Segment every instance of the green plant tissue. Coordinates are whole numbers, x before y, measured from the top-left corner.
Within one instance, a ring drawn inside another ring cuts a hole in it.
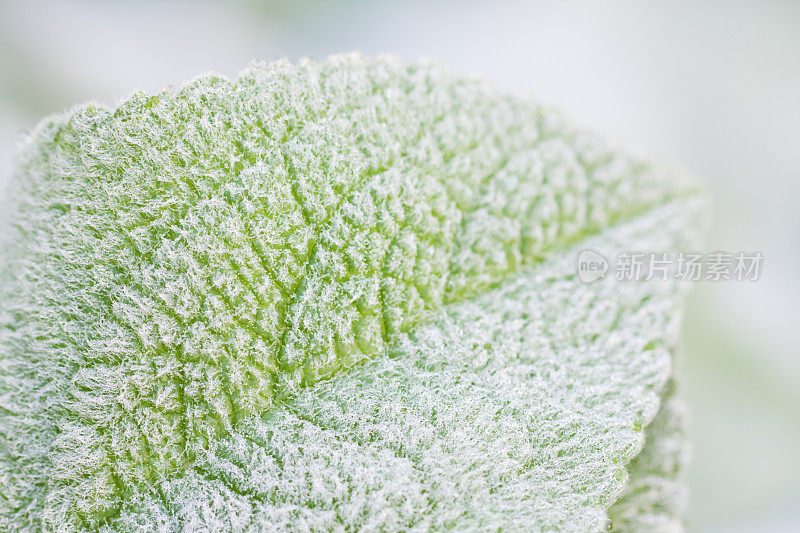
[[[485,82],[455,77],[439,65],[347,55],[314,62],[254,64],[233,80],[211,74],[155,95],[136,93],[115,108],[90,103],[44,121],[26,141],[3,198],[0,240],[0,529],[11,531],[313,531],[680,530],[683,501],[684,427],[679,381],[673,370],[683,290],[677,282],[579,282],[575,269],[578,251],[683,250],[697,245],[704,203],[698,188],[680,172],[627,155],[602,137],[576,129],[556,111],[500,92]]]

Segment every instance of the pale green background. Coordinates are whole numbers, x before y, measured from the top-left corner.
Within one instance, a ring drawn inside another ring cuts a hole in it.
[[[82,2],[2,1],[0,7],[0,173],[7,175],[16,139],[45,115],[91,98],[113,103],[138,88],[153,91],[211,69],[232,76],[253,58],[320,56],[357,49],[369,54],[392,52],[410,60],[425,56],[442,60],[460,72],[493,78],[501,87],[565,108],[579,123],[607,132],[635,151],[672,160],[706,178],[715,197],[715,211],[707,249],[761,251],[766,255],[762,280],[752,283],[697,283],[687,316],[685,368],[689,377],[694,458],[690,474],[692,494],[688,525],[691,531],[800,531],[800,352],[798,342],[800,282],[800,2],[616,2],[436,2],[427,1],[253,2]]]

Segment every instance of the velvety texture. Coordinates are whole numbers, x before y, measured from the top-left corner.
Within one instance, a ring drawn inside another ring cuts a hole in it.
[[[670,379],[678,326],[680,291],[675,282],[579,282],[574,273],[579,249],[671,251],[695,246],[702,203],[693,184],[671,169],[626,155],[602,138],[576,129],[550,109],[499,92],[484,82],[456,78],[439,66],[347,55],[316,62],[256,64],[233,80],[210,75],[156,95],[135,94],[115,109],[92,103],[43,122],[26,143],[4,198],[0,299],[0,524],[4,529],[233,530],[561,529],[583,531],[614,527],[679,528],[682,431]]]

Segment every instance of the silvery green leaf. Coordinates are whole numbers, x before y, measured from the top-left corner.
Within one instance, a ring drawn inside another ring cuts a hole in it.
[[[586,284],[575,275],[580,251],[683,250],[696,245],[703,204],[696,187],[678,171],[627,155],[601,137],[577,129],[551,109],[500,92],[482,81],[458,79],[440,66],[347,55],[316,62],[255,64],[233,81],[211,74],[153,96],[137,92],[114,109],[91,103],[42,122],[20,156],[3,209],[0,336],[0,525],[17,530],[243,531],[302,530],[599,530],[606,527],[667,530],[681,527],[683,442],[672,357],[676,347],[682,289],[674,282],[617,282],[611,273]]]

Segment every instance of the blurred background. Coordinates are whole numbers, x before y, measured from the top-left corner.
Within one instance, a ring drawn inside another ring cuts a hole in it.
[[[182,1],[0,1],[0,177],[7,174],[19,138],[46,115],[90,99],[114,104],[138,88],[153,92],[210,70],[233,76],[253,59],[316,57],[358,49],[367,54],[394,53],[408,60],[424,57],[442,60],[460,73],[486,76],[507,91],[528,93],[538,100],[564,108],[578,123],[606,133],[638,153],[672,161],[706,178],[714,197],[714,215],[707,250],[761,251],[765,257],[760,281],[695,284],[686,319],[684,365],[692,411],[693,462],[688,476],[692,491],[687,527],[691,531],[800,531],[800,337],[800,3],[787,1],[621,2],[402,1]]]

